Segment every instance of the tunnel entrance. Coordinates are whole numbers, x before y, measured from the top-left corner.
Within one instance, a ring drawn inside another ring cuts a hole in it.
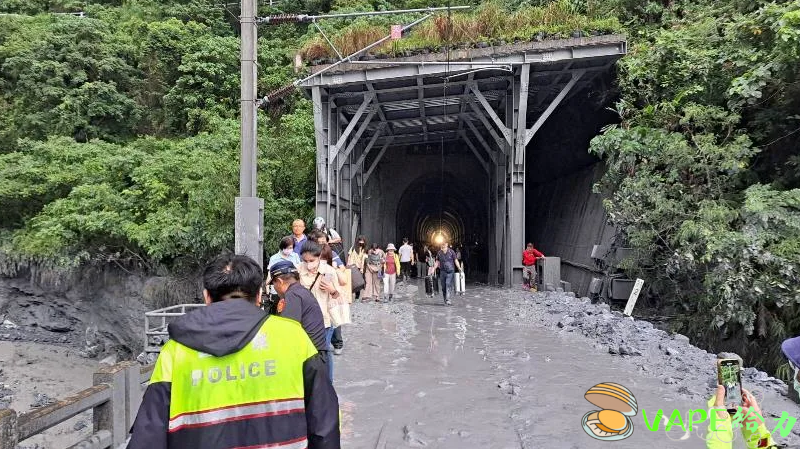
[[[562,171],[580,170],[592,164],[573,167],[565,148],[549,140],[542,144],[540,131],[552,129],[549,118],[569,105],[573,109],[590,91],[609,88],[596,82],[609,79],[614,62],[628,51],[624,36],[596,36],[583,38],[513,44],[500,47],[458,50],[447,54],[341,63],[335,67],[314,67],[315,75],[302,84],[313,100],[317,150],[316,212],[340,231],[348,247],[358,233],[383,246],[408,237],[418,244],[435,243],[438,232],[472,257],[470,265],[483,273],[487,282],[509,285],[521,282],[522,267],[520,254],[527,240],[539,235],[546,226],[531,224],[541,219],[542,201],[547,201],[550,215],[562,197],[547,194],[547,185],[539,183]],[[559,131],[566,142],[574,131],[562,126]],[[542,162],[544,158],[555,162],[555,166]]]
[[[397,240],[407,237],[413,242],[430,246],[436,246],[439,236],[461,250],[473,279],[485,282],[488,269],[486,247],[488,236],[488,196],[485,192],[488,185],[488,178],[479,170],[466,179],[459,178],[448,172],[442,176],[432,175],[423,175],[412,181],[400,198],[397,208]]]

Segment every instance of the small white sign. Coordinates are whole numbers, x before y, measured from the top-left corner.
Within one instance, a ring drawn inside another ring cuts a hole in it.
[[[625,316],[630,316],[643,286],[644,280],[637,278],[625,308],[624,313]]]

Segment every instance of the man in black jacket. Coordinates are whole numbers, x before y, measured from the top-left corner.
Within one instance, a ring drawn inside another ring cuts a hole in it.
[[[279,316],[292,319],[300,323],[318,350],[327,352],[325,329],[323,316],[318,302],[310,291],[301,285],[299,281],[299,273],[294,264],[288,261],[279,261],[270,268],[270,281],[281,300],[277,303],[277,312]]]
[[[256,262],[245,256],[222,255],[206,266],[203,276],[205,307],[182,316],[168,326],[171,339],[163,346],[133,426],[129,449],[226,449],[248,447],[331,449],[340,449],[338,399],[327,374],[326,362],[300,325],[295,321],[267,314],[260,307],[263,279],[263,272]]]

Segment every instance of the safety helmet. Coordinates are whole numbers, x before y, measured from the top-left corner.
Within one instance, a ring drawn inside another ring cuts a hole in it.
[[[317,217],[313,220],[313,224],[314,228],[319,229],[323,228],[325,225],[325,221],[323,217]]]

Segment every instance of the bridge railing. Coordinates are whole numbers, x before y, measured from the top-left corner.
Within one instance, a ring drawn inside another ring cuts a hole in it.
[[[125,443],[129,431],[142,400],[142,396],[153,369],[153,365],[142,366],[135,362],[123,362],[115,365],[100,368],[93,376],[93,386],[60,400],[53,404],[20,414],[11,409],[0,410],[0,449],[15,449],[18,443],[66,421],[75,416],[88,410],[93,411],[92,436],[70,447],[69,449],[95,449],[116,448]]]

